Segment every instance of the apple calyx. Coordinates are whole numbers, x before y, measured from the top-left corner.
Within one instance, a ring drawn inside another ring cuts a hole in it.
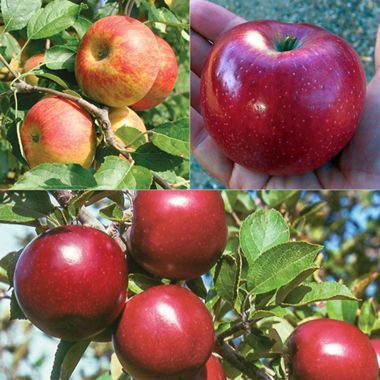
[[[278,52],[284,52],[293,50],[298,47],[296,43],[297,41],[297,37],[293,35],[289,35],[284,38],[279,38],[276,42],[276,43],[275,47]]]

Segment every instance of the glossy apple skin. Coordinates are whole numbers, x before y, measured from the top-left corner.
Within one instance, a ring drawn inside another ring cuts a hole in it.
[[[129,251],[138,264],[154,275],[160,277],[183,280],[197,277],[209,271],[223,253],[227,239],[227,227],[223,201],[218,191],[185,191],[179,190],[173,191],[157,190],[155,191],[139,191],[134,201],[133,207],[134,215],[128,241]]]
[[[84,92],[93,99],[103,104],[114,107],[121,107],[128,106],[142,99],[148,92],[156,79],[160,66],[159,50],[155,36],[151,30],[139,21],[127,16],[108,16],[97,21],[90,27],[84,36],[78,49],[75,72],[78,83]]]
[[[238,26],[225,33],[218,39],[210,53],[203,69],[201,83],[201,107],[207,129],[225,155],[235,162],[247,168],[271,175],[295,175],[308,172],[321,166],[333,157],[348,143],[358,126],[364,105],[366,83],[364,69],[356,52],[345,40],[318,27],[307,24],[290,24],[274,21],[253,21]],[[296,48],[289,51],[277,51],[275,45],[283,37],[296,36]]]
[[[203,369],[197,374],[193,380],[227,380],[225,372],[223,366],[220,361],[215,355],[211,355]]]
[[[42,63],[43,63],[44,59],[44,53],[40,53],[33,56],[27,59],[24,65],[23,69],[23,73],[29,72],[30,71]],[[36,75],[29,75],[25,77],[25,80],[28,84],[36,86],[38,85],[39,79]]]
[[[372,339],[371,342],[372,345],[375,350],[377,357],[377,359],[379,367],[380,367],[380,339]]]
[[[125,255],[114,240],[104,233],[89,227],[73,225],[55,228],[35,238],[23,251],[16,265],[14,282],[15,294],[22,310],[31,322],[47,334],[66,340],[72,341],[85,339],[96,335],[108,327],[118,316],[125,305],[127,282],[127,267]]]
[[[80,106],[69,100],[60,98],[55,96],[51,96],[41,100],[32,107],[24,120],[20,129],[21,140],[24,154],[30,166],[33,167],[43,163],[47,163],[78,164],[84,167],[90,167],[94,159],[96,144],[96,136],[91,117]]]
[[[378,366],[375,352],[367,336],[354,326],[346,322],[326,319],[321,319],[307,322],[297,327],[291,336],[288,343],[290,358],[290,380],[359,380],[376,380],[378,373]]]
[[[153,287],[131,298],[127,303],[113,338],[113,343],[116,354],[123,367],[130,375],[139,380],[166,380],[191,379],[207,361],[211,353],[214,342],[214,331],[211,315],[199,298],[188,290],[175,285],[162,285]]]
[[[144,110],[152,108],[162,103],[173,90],[174,89],[178,74],[178,67],[175,53],[169,44],[165,40],[158,36],[156,36],[157,41],[160,53],[160,57],[161,61],[160,65],[160,69],[156,79],[152,87],[144,98],[130,107],[136,110]]]
[[[113,131],[115,132],[121,127],[127,127],[134,128],[143,133],[147,132],[146,126],[141,118],[131,109],[127,107],[121,108],[115,108],[111,109],[109,113],[109,117],[111,122]],[[126,150],[131,153],[135,151],[135,148],[129,146]],[[116,138],[120,144],[125,145],[121,139],[116,136]],[[148,141],[147,135],[145,135],[145,140]]]

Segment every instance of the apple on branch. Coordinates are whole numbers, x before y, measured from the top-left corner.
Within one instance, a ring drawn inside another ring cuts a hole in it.
[[[94,158],[96,146],[96,135],[92,120],[88,113],[74,102],[57,96],[49,96],[39,101],[30,109],[21,126],[20,131],[20,136],[24,155],[30,167],[34,167],[40,164],[46,163],[79,164],[86,168],[92,165]]]
[[[201,82],[201,108],[207,130],[225,155],[235,162],[249,169],[271,175],[298,175],[317,169],[335,156],[350,140],[358,126],[364,106],[366,83],[365,73],[359,57],[355,51],[345,40],[319,27],[307,24],[291,24],[274,21],[252,21],[237,26],[220,36],[211,50],[202,71]]]

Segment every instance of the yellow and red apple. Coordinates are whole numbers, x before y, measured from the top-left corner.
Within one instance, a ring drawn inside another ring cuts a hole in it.
[[[44,53],[40,53],[33,56],[26,60],[25,65],[24,63],[23,73],[26,73],[30,71],[39,65],[44,61]],[[36,86],[38,85],[39,78],[35,75],[32,74],[25,77],[25,80],[28,84]]]
[[[156,38],[152,31],[140,21],[127,16],[108,16],[94,23],[85,34],[78,49],[75,72],[77,80],[84,93],[96,101],[112,107],[124,107],[138,102],[149,92],[155,81],[160,68],[160,54]]]
[[[88,113],[79,106],[75,102],[55,96],[51,96],[43,99],[34,105],[28,113],[23,122],[20,129],[20,134],[23,151],[26,159],[31,167],[44,163],[80,164],[84,167],[90,167],[93,161],[96,147],[96,135],[92,120]]]
[[[162,103],[174,88],[178,74],[178,67],[176,57],[174,52],[170,45],[165,40],[158,36],[156,37],[160,52],[160,70],[152,87],[146,96],[138,102],[132,105],[132,108],[136,110],[144,110],[152,108]]]
[[[148,132],[143,121],[133,110],[127,107],[122,108],[116,108],[112,109],[109,113],[109,117],[111,122],[113,131],[116,132],[119,128],[123,127],[127,127],[134,128],[143,133]],[[136,150],[130,146],[127,150],[129,152],[133,152]],[[117,136],[117,139],[121,145],[125,145],[125,142],[121,141]],[[145,134],[145,140],[148,140]]]

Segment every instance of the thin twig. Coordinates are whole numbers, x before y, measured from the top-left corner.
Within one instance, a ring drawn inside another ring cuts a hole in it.
[[[130,16],[132,12],[134,4],[135,4],[135,0],[129,0],[126,6],[125,10],[125,14],[126,16]]]
[[[3,56],[4,55],[0,54],[0,61],[6,66],[9,71],[14,77],[18,77],[19,75],[17,71],[13,69],[7,61]]]

